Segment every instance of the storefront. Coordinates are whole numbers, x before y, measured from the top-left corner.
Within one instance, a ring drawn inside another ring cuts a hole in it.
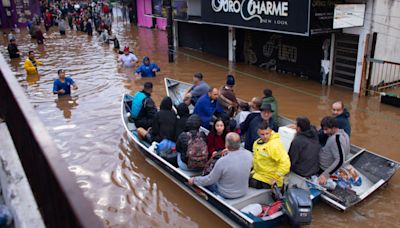
[[[39,5],[39,1],[35,0],[2,0],[0,3],[0,28],[7,28],[22,27],[26,26],[26,22],[31,19],[35,16],[39,16],[40,12]]]
[[[225,1],[211,0],[204,1],[196,0],[182,0],[174,2],[176,45],[182,47],[187,47],[214,54],[224,57],[233,62],[243,62],[272,70],[291,73],[318,81],[330,82],[328,75],[333,57],[331,49],[333,43],[334,33],[340,33],[340,30],[332,30],[334,5],[343,1],[337,0],[272,0],[268,1],[258,0],[229,0]]]
[[[161,0],[136,0],[137,16],[137,20],[138,26],[149,28],[159,28],[157,29],[165,30],[167,25],[165,17],[165,13],[166,13],[163,7],[163,1]]]

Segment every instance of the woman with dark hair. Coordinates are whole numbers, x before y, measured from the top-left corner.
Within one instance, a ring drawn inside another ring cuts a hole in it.
[[[217,118],[214,122],[213,126],[207,137],[207,143],[209,155],[210,158],[214,153],[214,157],[216,155],[215,154],[221,151],[225,148],[225,138],[228,131],[226,122],[221,119],[222,118]]]

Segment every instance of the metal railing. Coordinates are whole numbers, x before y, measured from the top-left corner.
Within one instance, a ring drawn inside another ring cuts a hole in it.
[[[66,163],[61,157],[52,140],[23,91],[2,55],[0,53],[0,116],[5,120],[27,177],[36,201],[45,223],[47,227],[105,227],[100,218],[94,214],[94,210],[90,201],[84,197],[82,190],[78,185],[74,176],[68,169]]]
[[[371,58],[367,58],[368,69],[367,72],[366,84],[364,88],[367,95],[370,94],[386,92],[392,92],[396,91],[400,92],[400,63],[398,63]]]

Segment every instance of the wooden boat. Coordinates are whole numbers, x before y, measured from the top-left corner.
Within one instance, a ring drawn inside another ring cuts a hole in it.
[[[132,98],[130,95],[124,94],[122,98],[121,107],[121,117],[128,136],[133,140],[138,148],[145,156],[147,161],[198,201],[226,222],[233,227],[266,227],[273,226],[285,219],[285,214],[282,209],[271,215],[260,218],[242,213],[240,209],[252,203],[269,204],[274,202],[272,198],[272,194],[271,190],[249,188],[248,193],[243,197],[236,199],[225,199],[212,193],[207,188],[190,186],[187,182],[190,177],[199,175],[202,173],[191,172],[182,170],[172,165],[164,159],[156,154],[153,146],[146,142],[139,139],[136,129],[135,124],[129,121],[129,113],[130,107],[129,102]]]
[[[359,186],[352,186],[351,188],[341,191],[338,187],[333,191],[329,191],[320,186],[314,186],[322,191],[321,198],[330,205],[340,210],[346,210],[357,204],[377,190],[379,188],[389,181],[389,179],[393,176],[400,166],[398,162],[384,157],[360,147],[351,144],[351,150],[350,154],[342,167],[350,165],[354,167],[361,177],[363,183]],[[183,101],[183,97],[186,91],[192,86],[191,84],[168,78],[165,78],[165,83],[167,95],[171,97],[175,105],[179,104]],[[279,120],[280,125],[284,126],[295,122],[280,115]],[[308,180],[292,174],[291,176],[300,181],[310,182]]]

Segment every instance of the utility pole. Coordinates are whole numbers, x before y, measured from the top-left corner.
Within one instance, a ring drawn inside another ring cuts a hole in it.
[[[168,44],[168,59],[170,63],[174,62],[174,51],[175,53],[173,42],[173,28],[172,7],[172,0],[163,0],[165,8],[166,6],[167,12],[167,25],[166,30],[167,28]]]

